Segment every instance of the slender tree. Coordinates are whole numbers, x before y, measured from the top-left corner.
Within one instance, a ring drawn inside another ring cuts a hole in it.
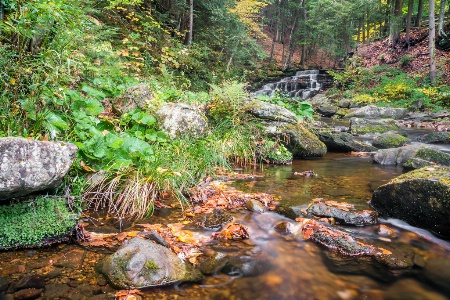
[[[435,0],[429,0],[429,54],[430,76],[430,80],[433,85],[436,77],[435,46]]]
[[[440,7],[439,19],[438,28],[438,35],[441,36],[445,34],[444,31],[444,20],[445,12],[446,0],[441,0]]]
[[[423,0],[419,0],[418,5],[418,10],[416,18],[415,26],[418,27],[422,26],[421,25],[423,10]]]
[[[189,0],[189,21],[188,34],[186,42],[186,45],[190,46],[192,44],[193,34],[193,22],[194,16],[193,18],[194,6],[194,2],[193,0]]]
[[[408,0],[408,11],[407,15],[406,32],[406,42],[409,48],[410,42],[410,36],[411,24],[411,20],[413,8],[414,0]]]

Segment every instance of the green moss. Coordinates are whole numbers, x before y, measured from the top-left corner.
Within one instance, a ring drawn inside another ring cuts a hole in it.
[[[434,167],[426,167],[409,172],[402,175],[392,180],[389,184],[393,183],[397,183],[410,180],[418,179],[438,181],[443,184],[450,187],[450,167],[440,166],[436,166]]]
[[[150,260],[148,260],[144,265],[145,268],[152,270],[156,269],[160,269],[160,268],[154,261]]]
[[[416,153],[415,157],[430,161],[439,164],[449,166],[450,164],[450,155],[447,154],[441,151],[431,148],[422,148]]]
[[[390,148],[394,148],[402,146],[410,141],[409,139],[399,134],[385,134],[376,138],[374,142],[373,141],[373,146],[382,149]]]
[[[40,197],[35,199],[8,205],[0,205],[0,228],[2,229],[0,233],[0,249],[9,249],[27,247],[36,247],[46,245],[60,241],[67,240],[78,221],[78,216],[69,211],[66,205],[66,200],[62,198]]]
[[[278,164],[288,164],[292,162],[293,156],[291,152],[287,150],[285,146],[282,145],[272,141],[267,141],[262,145],[261,149],[261,153],[260,155],[262,160],[269,163]]]
[[[352,133],[358,134],[375,133],[382,133],[393,130],[397,130],[399,128],[395,125],[386,125],[388,126],[382,125],[369,125],[367,126],[359,126],[361,127],[352,128]]]

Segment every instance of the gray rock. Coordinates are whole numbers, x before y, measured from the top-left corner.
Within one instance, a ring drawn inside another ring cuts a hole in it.
[[[351,102],[350,100],[346,99],[342,99],[338,101],[338,107],[343,108],[350,108]]]
[[[415,168],[423,166],[439,164],[449,166],[450,164],[450,155],[428,145],[409,145],[404,147],[385,149],[381,149],[374,155],[373,160],[378,163],[384,165],[399,165],[404,167]]]
[[[326,146],[310,131],[301,123],[293,113],[282,107],[258,100],[253,100],[249,105],[247,112],[261,120],[261,125],[264,126],[266,133],[283,142],[288,150],[292,153],[294,157],[302,158],[313,157],[322,157],[326,152]]]
[[[208,128],[207,118],[203,112],[195,107],[184,103],[166,103],[157,110],[156,114],[159,120],[161,129],[173,138],[189,135],[195,137],[205,134],[207,132]]]
[[[442,143],[449,144],[450,142],[450,133],[448,132],[433,132],[431,133],[425,134],[418,137],[417,138],[416,140],[419,142],[426,143]]]
[[[349,118],[355,117],[362,118],[370,118],[374,119],[383,118],[396,119],[394,120],[403,119],[406,115],[408,111],[404,108],[376,107],[378,106],[368,105],[370,106],[365,106],[357,109],[344,117]]]
[[[369,210],[357,211],[354,206],[346,203],[343,203],[340,207],[339,203],[332,201],[328,202],[324,201],[312,201],[306,210],[308,216],[327,217],[331,217],[335,219],[337,223],[341,223],[359,226],[373,225],[378,223],[378,217],[376,212]]]
[[[336,114],[339,109],[340,108],[334,105],[322,105],[316,108],[316,112],[325,117],[330,117]]]
[[[201,273],[190,265],[182,260],[169,249],[153,242],[139,238],[134,238],[112,255],[105,259],[101,266],[101,271],[115,287],[124,289],[166,285],[186,281],[197,281],[201,279]]]
[[[221,272],[227,274],[231,276],[242,276],[246,277],[255,276],[259,275],[267,271],[271,268],[271,265],[268,257],[258,256],[236,256],[229,259],[229,260],[221,270]]]
[[[145,84],[140,84],[133,86],[129,87],[121,96],[116,98],[110,99],[113,111],[117,114],[120,115],[127,113],[131,110],[139,108],[142,109],[148,105],[153,98],[153,95],[151,91],[149,86]]]
[[[69,169],[77,155],[77,148],[74,144],[59,142],[50,142],[30,140],[22,138],[10,137],[0,138],[0,200],[22,196],[38,191],[54,188],[60,184],[62,179]]]
[[[355,139],[351,134],[344,132],[330,132],[332,133],[321,132],[319,134],[319,138],[326,146],[328,151],[343,152],[353,152],[351,151],[360,152],[372,152],[377,150],[377,148],[367,144],[361,142]]]
[[[436,166],[434,167],[427,167],[409,172],[400,176],[381,186],[373,192],[371,204],[382,216],[397,218],[405,221],[412,225],[430,230],[449,239],[450,235],[450,167]]]
[[[333,103],[333,100],[332,100],[325,95],[325,94],[320,93],[307,100],[306,101],[310,103],[313,107],[316,107],[325,105],[329,105]]]
[[[375,119],[359,118],[353,117],[355,118],[351,118],[350,129],[351,133],[354,134],[378,133],[382,133],[394,130],[398,130],[399,128],[394,119]]]
[[[218,273],[225,265],[230,259],[230,256],[226,254],[218,252],[216,252],[211,256],[204,261],[203,261],[199,267],[200,271],[205,275],[214,275]]]
[[[298,120],[295,114],[283,107],[270,103],[257,100],[253,100],[247,109],[247,112],[259,119],[263,120],[280,122],[292,124],[297,124]]]

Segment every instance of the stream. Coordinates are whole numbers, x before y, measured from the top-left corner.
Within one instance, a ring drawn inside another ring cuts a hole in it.
[[[448,299],[449,295],[442,291],[430,281],[424,280],[421,270],[409,276],[386,277],[386,270],[381,269],[368,272],[365,267],[334,263],[329,251],[312,242],[293,235],[284,235],[273,230],[273,224],[288,219],[274,212],[258,214],[243,210],[231,212],[236,221],[248,227],[250,239],[239,241],[212,241],[204,245],[201,250],[207,257],[217,252],[249,258],[262,257],[264,262],[268,262],[268,268],[257,262],[253,267],[250,259],[251,276],[233,276],[222,274],[206,277],[202,282],[194,284],[188,283],[160,288],[151,288],[143,290],[142,298],[147,299],[432,299]],[[372,192],[379,186],[402,173],[402,168],[374,164],[370,157],[360,157],[348,154],[327,153],[322,159],[306,160],[295,160],[291,166],[260,166],[238,171],[246,173],[263,174],[264,177],[227,182],[243,192],[265,192],[281,197],[280,203],[285,206],[305,206],[314,198],[324,198],[328,200],[343,201],[354,204],[358,209],[368,209]],[[41,299],[113,299],[115,291],[95,269],[96,263],[113,251],[100,247],[84,248],[77,245],[67,245],[63,244],[45,249],[0,252],[0,288],[6,278],[13,281],[28,275],[42,275],[45,279],[45,291]],[[380,221],[395,230],[396,238],[391,240],[393,247],[408,248],[425,258],[437,257],[450,262],[450,243],[437,238],[426,231],[415,228],[397,220],[385,220]],[[182,212],[180,208],[164,208],[156,211],[154,216],[140,222],[165,224],[179,222]],[[377,226],[362,227],[338,226],[343,230],[378,241]],[[117,228],[108,225],[100,226],[89,225],[86,230],[100,232],[118,232]],[[302,177],[294,173],[309,170],[316,172],[317,177]],[[199,231],[206,236],[212,232]],[[14,299],[4,297],[0,299]]]

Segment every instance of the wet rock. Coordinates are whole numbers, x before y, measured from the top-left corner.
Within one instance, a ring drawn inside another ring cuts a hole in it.
[[[394,119],[372,119],[358,118],[354,117],[349,120],[351,121],[350,126],[350,130],[352,134],[357,134],[378,133],[382,133],[394,130],[395,131],[400,130]]]
[[[397,120],[402,119],[406,116],[407,112],[408,111],[404,108],[379,107],[372,105],[368,105],[370,106],[365,106],[357,109],[344,117],[349,118],[355,117],[360,118],[381,119],[379,118],[393,119]]]
[[[130,111],[137,108],[142,109],[148,105],[151,101],[153,99],[153,95],[149,86],[145,84],[138,84],[130,87],[119,97],[111,99],[110,100],[113,110],[116,114],[121,115]]]
[[[340,108],[334,105],[322,105],[318,107],[317,106],[316,111],[317,113],[324,117],[331,117],[336,114],[336,113],[339,109]]]
[[[58,277],[62,274],[62,270],[59,268],[52,268],[49,272],[44,275],[45,278],[48,279],[53,279]]]
[[[44,290],[45,289],[41,289],[29,288],[28,289],[24,289],[16,292],[14,294],[14,299],[17,300],[30,300],[37,299],[41,294]]]
[[[55,261],[54,266],[58,267],[74,269],[77,269],[81,267],[83,263],[84,258],[86,254],[86,250],[78,248],[73,247],[67,251],[59,258]]]
[[[406,245],[397,244],[394,246],[385,243],[383,244],[371,242],[371,246],[374,250],[374,252],[371,256],[366,255],[351,257],[340,255],[335,252],[325,252],[324,255],[325,262],[327,266],[332,272],[356,275],[365,275],[381,281],[388,282],[405,275],[412,274],[414,273],[414,264],[413,259],[415,254],[411,248]]]
[[[383,224],[380,224],[377,232],[380,236],[389,237],[393,238],[396,237],[395,230]]]
[[[450,260],[447,258],[431,258],[426,261],[424,272],[425,278],[432,284],[442,289],[448,293],[450,293],[450,284],[449,286],[450,278]]]
[[[304,158],[311,157],[322,157],[326,152],[326,146],[310,131],[302,124],[292,112],[280,106],[258,100],[254,100],[248,105],[247,112],[260,120],[261,125],[265,128],[266,133],[281,141],[288,141],[283,144],[292,153],[294,157]]]
[[[0,293],[7,290],[10,283],[7,277],[0,276]]]
[[[287,221],[281,221],[277,223],[276,223],[273,228],[275,231],[281,234],[295,234],[299,232],[300,231],[300,227],[297,225]]]
[[[144,236],[150,240],[151,240],[167,248],[171,247],[170,246],[168,242],[155,230],[151,230],[147,232],[144,232]]]
[[[372,145],[377,148],[382,149],[395,148],[403,146],[411,141],[407,138],[399,134],[395,133],[385,133],[378,136],[373,140]]]
[[[17,281],[12,283],[11,284],[8,289],[8,293],[13,293],[19,290],[32,288],[33,289],[40,289],[45,287],[45,282],[44,278],[38,275],[31,275],[33,276],[28,276],[24,277]]]
[[[449,144],[450,142],[450,133],[448,132],[434,132],[426,134],[420,136],[416,138],[416,141],[429,144],[434,143],[440,143]]]
[[[201,264],[199,268],[203,275],[214,275],[220,272],[220,271],[230,259],[230,257],[223,253],[217,252],[211,256],[203,262]]]
[[[22,196],[38,191],[54,188],[58,186],[72,164],[77,155],[77,147],[71,143],[39,141],[24,139],[26,138],[6,137],[0,139],[0,200]]]
[[[259,201],[254,199],[251,199],[246,202],[246,208],[250,211],[258,213],[263,213],[266,211],[266,207]]]
[[[409,172],[400,176],[381,186],[373,193],[371,204],[382,216],[401,219],[412,225],[430,230],[439,235],[450,238],[450,169],[449,167],[437,166],[435,167],[427,167]]]
[[[410,168],[418,168],[438,164],[449,166],[450,164],[450,155],[428,145],[410,145],[397,148],[383,149],[379,150],[373,157],[374,162],[385,165],[398,165]]]
[[[256,276],[262,274],[270,269],[271,265],[267,257],[259,256],[235,256],[230,259],[221,270],[221,272],[231,276],[240,276],[249,277]]]
[[[333,103],[333,100],[327,97],[325,94],[320,93],[307,100],[306,101],[312,105],[314,107],[316,107],[324,105],[329,105]]]
[[[100,267],[101,271],[115,287],[124,289],[166,285],[186,281],[197,281],[201,279],[201,273],[189,264],[183,261],[174,253],[170,249],[150,241],[138,238],[133,238],[124,246],[103,261]]]
[[[319,133],[319,138],[326,146],[328,151],[339,152],[372,152],[378,149],[374,147],[356,140],[351,134],[344,132],[332,132],[330,133],[324,132]]]
[[[303,236],[305,239],[309,239],[331,250],[346,256],[366,256],[375,255],[376,251],[375,247],[363,243],[357,240],[349,234],[345,233],[334,228],[309,219],[304,219],[301,224]]]
[[[331,217],[335,219],[337,223],[349,224],[358,226],[373,225],[378,223],[378,218],[376,212],[369,210],[357,211],[354,205],[343,202],[329,201],[322,200],[320,199],[316,199],[311,202],[306,210],[307,216],[327,217],[327,218]]]
[[[195,216],[194,223],[203,228],[210,230],[217,230],[221,228],[225,224],[232,221],[233,217],[227,212],[221,209],[216,208],[210,213]]]
[[[436,292],[432,291],[426,286],[412,279],[403,279],[396,282],[387,288],[384,297],[385,300],[406,300],[404,299],[413,300],[444,300],[448,298]]]
[[[208,129],[208,125],[206,115],[199,109],[191,105],[183,103],[166,103],[160,107],[156,113],[159,120],[161,129],[171,137],[174,138],[188,135],[189,136],[197,137],[206,133]]]
[[[351,102],[350,100],[346,99],[342,99],[338,101],[338,107],[347,109],[350,108]]]
[[[281,203],[276,207],[275,211],[279,214],[293,220],[302,215],[301,213],[301,209],[303,209],[299,206],[287,206],[282,203]]]

